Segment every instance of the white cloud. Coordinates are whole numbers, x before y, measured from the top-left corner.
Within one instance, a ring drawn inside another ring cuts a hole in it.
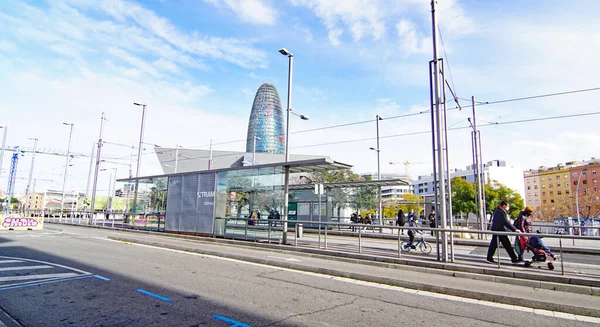
[[[5,40],[0,40],[0,51],[7,52],[12,52],[16,50],[17,48],[17,46],[12,42]]]
[[[343,27],[349,29],[354,41],[359,41],[366,36],[368,36],[375,40],[382,38],[385,32],[384,11],[380,6],[380,2],[376,1],[360,0],[347,0],[343,1],[327,0],[289,0],[290,3],[296,6],[306,7],[314,12],[317,17],[322,20],[328,31],[328,35],[330,42],[334,45],[338,45],[341,43],[340,38],[343,32]]]
[[[277,11],[273,8],[269,2],[262,0],[204,0],[204,1],[221,7],[225,6],[236,14],[241,20],[254,24],[274,25],[277,17]]]
[[[111,16],[116,19],[117,29],[100,30],[104,33],[110,32],[118,34],[111,36],[131,41],[140,41],[139,32],[136,38],[129,39],[127,34],[118,33],[119,30],[135,30],[136,26],[130,23],[135,22],[143,31],[145,38],[141,38],[146,46],[161,47],[163,52],[171,52],[175,49],[180,52],[176,57],[185,62],[190,62],[190,56],[208,57],[214,59],[223,60],[246,68],[263,67],[266,57],[264,52],[253,47],[251,41],[231,38],[201,36],[197,33],[188,34],[181,31],[174,25],[166,19],[147,9],[135,3],[124,0],[102,0],[98,1],[86,0],[58,0],[61,8],[71,8],[71,10],[60,11],[61,15],[72,12],[77,8],[84,11],[97,11]],[[83,30],[88,29],[88,33],[96,34],[96,27],[111,27],[102,25],[87,15],[83,19]]]
[[[417,54],[422,54],[430,52],[432,42],[430,37],[427,37],[419,33],[416,28],[415,24],[408,20],[402,19],[396,26],[399,39],[400,37],[400,51],[406,55]]]

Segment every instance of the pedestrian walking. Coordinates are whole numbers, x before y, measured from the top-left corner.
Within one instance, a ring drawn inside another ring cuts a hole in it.
[[[505,232],[509,230],[513,232],[520,232],[512,224],[508,217],[508,211],[510,207],[508,201],[504,200],[494,211],[492,219],[492,231]],[[513,264],[524,261],[518,259],[507,235],[493,235],[487,253],[487,261],[491,263],[495,263],[494,256],[498,246],[498,241],[500,241],[510,257]]]
[[[513,225],[516,229],[523,233],[533,233],[532,224],[532,218],[531,218],[533,210],[532,206],[528,206],[520,212],[518,216]],[[523,256],[525,249],[525,244],[529,243],[531,237],[525,236],[517,236],[515,239],[515,243],[514,247],[516,252],[518,256],[518,260],[521,261],[523,260]]]
[[[432,208],[432,209],[428,217],[429,223],[430,228],[436,228],[436,221],[435,208]],[[435,235],[434,234],[434,231],[431,231],[431,236]]]
[[[405,225],[406,223],[406,218],[404,213],[402,209],[401,208],[398,212],[397,216],[396,225],[401,227]],[[402,235],[404,235],[404,229],[401,230]]]

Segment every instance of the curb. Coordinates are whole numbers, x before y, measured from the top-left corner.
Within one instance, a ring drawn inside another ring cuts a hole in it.
[[[533,272],[502,270],[495,268],[465,266],[454,263],[376,256],[357,253],[343,253],[320,249],[301,248],[292,246],[273,243],[265,243],[242,241],[233,239],[215,238],[169,233],[158,233],[150,231],[97,226],[88,226],[93,228],[114,230],[132,233],[148,234],[197,241],[237,245],[235,246],[255,247],[281,253],[290,252],[309,257],[325,258],[330,260],[389,268],[401,269],[434,274],[522,286],[596,296],[600,295],[600,280],[573,276],[549,275],[544,275]],[[227,256],[221,253],[205,253],[218,256]],[[124,239],[133,243],[141,243],[138,241]],[[74,224],[69,226],[89,227]],[[111,239],[124,240],[119,238],[111,237]]]
[[[127,242],[161,247],[170,249],[215,256],[278,267],[339,277],[347,278],[369,282],[413,289],[462,297],[486,301],[546,310],[555,311],[587,316],[600,317],[600,308],[588,308],[529,299],[519,297],[495,294],[483,291],[475,291],[445,286],[433,285],[422,282],[409,281],[393,278],[375,276],[327,268],[316,267],[290,262],[284,262],[235,254],[206,250],[201,250],[179,246],[175,246],[156,242],[147,242],[123,239],[111,238],[112,239]],[[564,285],[555,284],[553,288],[550,284],[545,287],[538,287],[544,289],[562,291],[557,289]],[[460,278],[462,274],[449,273],[444,275]],[[530,285],[514,284],[524,286],[532,286]],[[399,267],[394,267],[397,269],[403,269]],[[497,278],[492,282],[497,282]],[[577,285],[572,288],[576,289]],[[585,293],[573,292],[580,294]]]

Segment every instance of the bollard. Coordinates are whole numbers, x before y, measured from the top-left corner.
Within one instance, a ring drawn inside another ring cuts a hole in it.
[[[269,221],[268,224],[268,243],[271,243],[271,221]]]
[[[327,228],[328,230],[327,225],[325,229],[324,240],[324,247],[326,250],[328,246],[327,241]],[[338,223],[338,227],[339,229],[339,225]]]
[[[298,238],[303,238],[303,224],[299,223],[296,224],[297,230]]]
[[[294,246],[296,246],[296,248],[298,244],[297,241],[297,223],[296,226],[294,228]]]
[[[362,230],[359,226],[358,231],[358,239],[359,253],[362,253],[361,240],[361,230]]]
[[[401,239],[400,234],[401,236],[401,231],[402,230],[398,229],[398,258],[402,257],[401,256]]]
[[[564,260],[562,250],[562,238],[559,238],[559,244],[560,248],[559,252],[561,264],[561,274],[564,275],[564,263],[563,265]]]

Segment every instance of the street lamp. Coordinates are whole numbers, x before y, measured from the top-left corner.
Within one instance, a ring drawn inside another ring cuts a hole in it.
[[[70,126],[70,130],[68,142],[67,154],[66,159],[65,170],[63,180],[63,185],[62,189],[60,215],[59,221],[61,221],[63,216],[64,203],[65,193],[65,189],[67,181],[68,172],[70,157],[71,141],[73,130],[74,125],[73,123],[69,123],[63,122],[63,125]]]
[[[140,138],[139,143],[137,163],[136,176],[134,195],[133,210],[134,215],[138,207],[137,206],[138,188],[139,184],[139,180],[138,180],[140,172],[141,166],[141,159],[143,147],[143,139],[145,119],[146,104],[138,103],[132,103],[137,106],[142,106],[142,115],[140,133]]]
[[[290,112],[304,120],[309,120],[308,116],[293,112],[291,108],[292,94],[293,59],[293,54],[283,47],[278,52],[288,57],[289,61],[288,72],[288,91],[287,98],[286,121],[285,155],[285,162],[289,162],[289,141],[290,119]],[[283,230],[282,243],[287,245],[288,223],[289,190],[289,165],[284,165],[284,195]]]
[[[377,152],[377,177],[378,183],[381,179],[380,166],[380,160],[379,127],[379,121],[384,119],[382,119],[379,115],[376,115],[377,140],[377,148],[369,147],[371,148],[369,149]],[[379,226],[383,225],[382,203],[381,198],[381,187],[382,186],[378,185],[378,208]]]
[[[253,151],[252,164],[254,167],[255,163],[256,147],[256,141],[261,139],[260,137],[256,136],[254,136],[253,145]]]

